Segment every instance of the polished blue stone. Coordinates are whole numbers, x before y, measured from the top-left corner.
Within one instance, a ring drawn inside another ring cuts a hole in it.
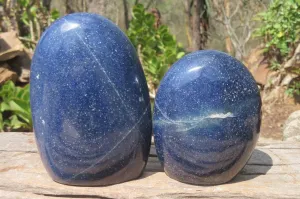
[[[65,184],[85,186],[109,185],[126,181],[139,177],[144,169],[148,156],[151,142],[152,124],[148,90],[144,74],[135,50],[131,43],[122,31],[110,21],[96,14],[78,13],[65,16],[49,27],[40,39],[33,57],[31,71],[31,102],[34,127],[38,148],[43,162],[48,172],[55,181]]]
[[[261,115],[261,103],[260,94],[255,81],[245,66],[234,58],[224,53],[211,50],[206,50],[189,54],[185,56],[173,65],[163,79],[158,90],[156,97],[154,111],[154,134],[157,153],[167,175],[179,181],[193,184],[206,185],[219,184],[227,182],[237,175],[244,166],[251,155],[257,141],[260,129]]]

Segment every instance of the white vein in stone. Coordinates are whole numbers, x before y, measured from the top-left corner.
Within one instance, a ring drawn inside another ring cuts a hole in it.
[[[99,163],[105,158],[115,149],[123,142],[123,139],[124,141],[129,134],[130,136],[130,134],[134,128],[138,125],[150,106],[150,103],[144,111],[142,115],[139,119],[133,126],[122,138],[111,150],[107,152],[105,156],[102,157],[93,164],[87,168],[83,170],[75,175],[71,176],[73,177],[67,180],[69,180],[73,179],[79,175],[86,172],[87,171],[92,168]]]
[[[218,113],[212,114],[204,118],[218,119],[221,119],[234,117],[233,113],[229,112],[225,113],[227,114],[222,113]]]
[[[177,122],[173,120],[166,115],[160,108],[158,104],[158,103],[155,102],[155,108],[157,108],[161,114],[162,114],[165,119],[172,123],[176,123]]]
[[[78,37],[85,46],[94,59],[97,63],[107,79],[109,83],[110,83],[121,102],[125,109],[128,114],[128,111],[124,101],[123,100],[115,85],[111,80],[104,69],[100,62],[92,51],[89,46],[82,38],[77,32],[76,30],[73,30]],[[123,137],[111,150],[107,152],[105,156],[102,157],[92,165],[78,173],[78,174],[72,176],[69,180],[73,179],[79,175],[87,171],[95,166],[95,165],[99,163],[106,157],[116,148],[121,144],[124,139],[125,141],[125,139],[139,123],[145,114],[147,112],[150,105],[151,104],[148,104],[142,115],[139,119],[133,126]],[[65,18],[64,20],[68,23],[70,23]],[[132,120],[131,118],[128,119]],[[79,28],[81,27],[79,26],[78,26]]]
[[[163,112],[157,102],[155,102],[155,108],[157,108],[164,118],[168,121],[172,123],[192,123],[201,121],[205,119],[219,119],[232,118],[236,117],[233,113],[229,112],[225,113],[214,113],[210,115],[203,117],[196,117],[190,120],[174,120],[167,116],[166,113]]]
[[[97,58],[95,54],[93,53],[89,46],[82,38],[77,32],[78,31],[74,30],[75,33],[81,41],[85,46],[94,59],[100,67],[100,68],[104,74],[108,81],[110,83],[114,90],[117,95],[121,101],[122,104],[125,108],[127,112],[127,109],[125,103],[122,98],[120,94],[116,88],[115,84],[113,83],[107,74],[100,62]],[[67,23],[71,23],[68,20],[64,19]],[[79,28],[81,27],[79,26],[78,26]]]

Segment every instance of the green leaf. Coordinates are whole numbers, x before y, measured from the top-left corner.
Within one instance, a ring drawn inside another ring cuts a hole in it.
[[[168,69],[177,59],[181,57],[185,54],[181,49],[174,36],[170,32],[167,26],[162,25],[157,28],[156,29],[154,25],[155,21],[155,17],[152,13],[148,13],[142,5],[140,4],[133,7],[133,17],[130,23],[129,28],[127,34],[129,38],[137,50],[149,85],[155,90],[156,90],[160,80]]]
[[[2,112],[7,112],[12,117],[8,118],[2,118],[2,123],[0,124],[2,129],[3,129],[6,125],[8,129],[12,129],[21,128],[21,127],[30,130],[32,129],[32,122],[30,105],[29,96],[29,85],[26,86],[22,88],[23,87],[16,87],[13,82],[9,81],[8,80],[0,89],[0,101],[1,99],[0,108],[0,112],[1,116],[3,116]]]
[[[2,114],[0,111],[0,131],[3,131],[4,129],[4,123]]]
[[[9,111],[11,111],[11,109],[8,103],[4,102],[3,101],[0,105],[0,112]]]
[[[284,34],[283,32],[279,32],[277,35],[277,37],[281,38],[282,36],[283,38]]]
[[[10,101],[9,104],[11,111],[12,111],[17,115],[27,122],[27,123],[31,123],[30,110],[27,103],[21,100],[15,99],[14,101]]]
[[[176,57],[178,59],[182,58],[185,54],[184,52],[179,52]]]
[[[19,4],[23,7],[27,7],[29,4],[29,0],[19,0],[17,1],[18,3]]]
[[[10,119],[10,127],[13,129],[18,129],[23,127],[27,127],[27,124],[23,122],[20,121],[16,115],[13,115]]]
[[[32,14],[35,18],[37,11],[37,7],[36,6],[32,6],[30,9],[31,16]]]
[[[51,17],[52,21],[57,20],[60,16],[60,14],[58,10],[54,9],[51,11]]]
[[[168,71],[169,68],[168,65],[163,65],[165,66],[161,67],[158,73],[158,79],[161,80],[162,80],[162,79],[167,71]]]
[[[279,29],[281,28],[281,25],[277,23],[275,25],[274,23],[274,28]]]

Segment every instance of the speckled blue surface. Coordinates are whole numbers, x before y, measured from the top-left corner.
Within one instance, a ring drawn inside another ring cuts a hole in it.
[[[35,51],[31,69],[31,103],[35,134],[41,158],[48,172],[55,181],[65,184],[88,186],[108,185],[127,181],[140,176],[148,158],[152,129],[151,116],[148,91],[146,81],[140,64],[134,48],[123,32],[109,20],[94,14],[78,13],[63,17],[50,26],[43,35]]]
[[[156,96],[154,111],[154,130],[155,142],[159,158],[163,165],[166,173],[170,177],[180,181],[192,184],[207,185],[224,183],[232,179],[243,168],[250,156],[258,139],[261,119],[261,101],[259,91],[253,78],[246,68],[240,62],[224,53],[216,51],[208,50],[189,54],[174,64],[165,76],[161,83]]]

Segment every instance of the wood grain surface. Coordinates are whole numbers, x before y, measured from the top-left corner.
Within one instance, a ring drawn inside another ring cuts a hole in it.
[[[0,199],[32,199],[39,198],[43,199],[54,198],[94,198],[98,199],[123,198],[151,198],[155,199],[192,198],[268,198],[300,198],[300,143],[260,140],[251,158],[245,167],[234,180],[226,184],[215,186],[198,186],[190,185],[178,182],[166,176],[158,161],[154,147],[152,147],[150,157],[145,172],[139,179],[116,185],[104,187],[77,187],[62,185],[52,181],[46,172],[42,164],[36,147],[33,133],[12,133],[0,133]]]

